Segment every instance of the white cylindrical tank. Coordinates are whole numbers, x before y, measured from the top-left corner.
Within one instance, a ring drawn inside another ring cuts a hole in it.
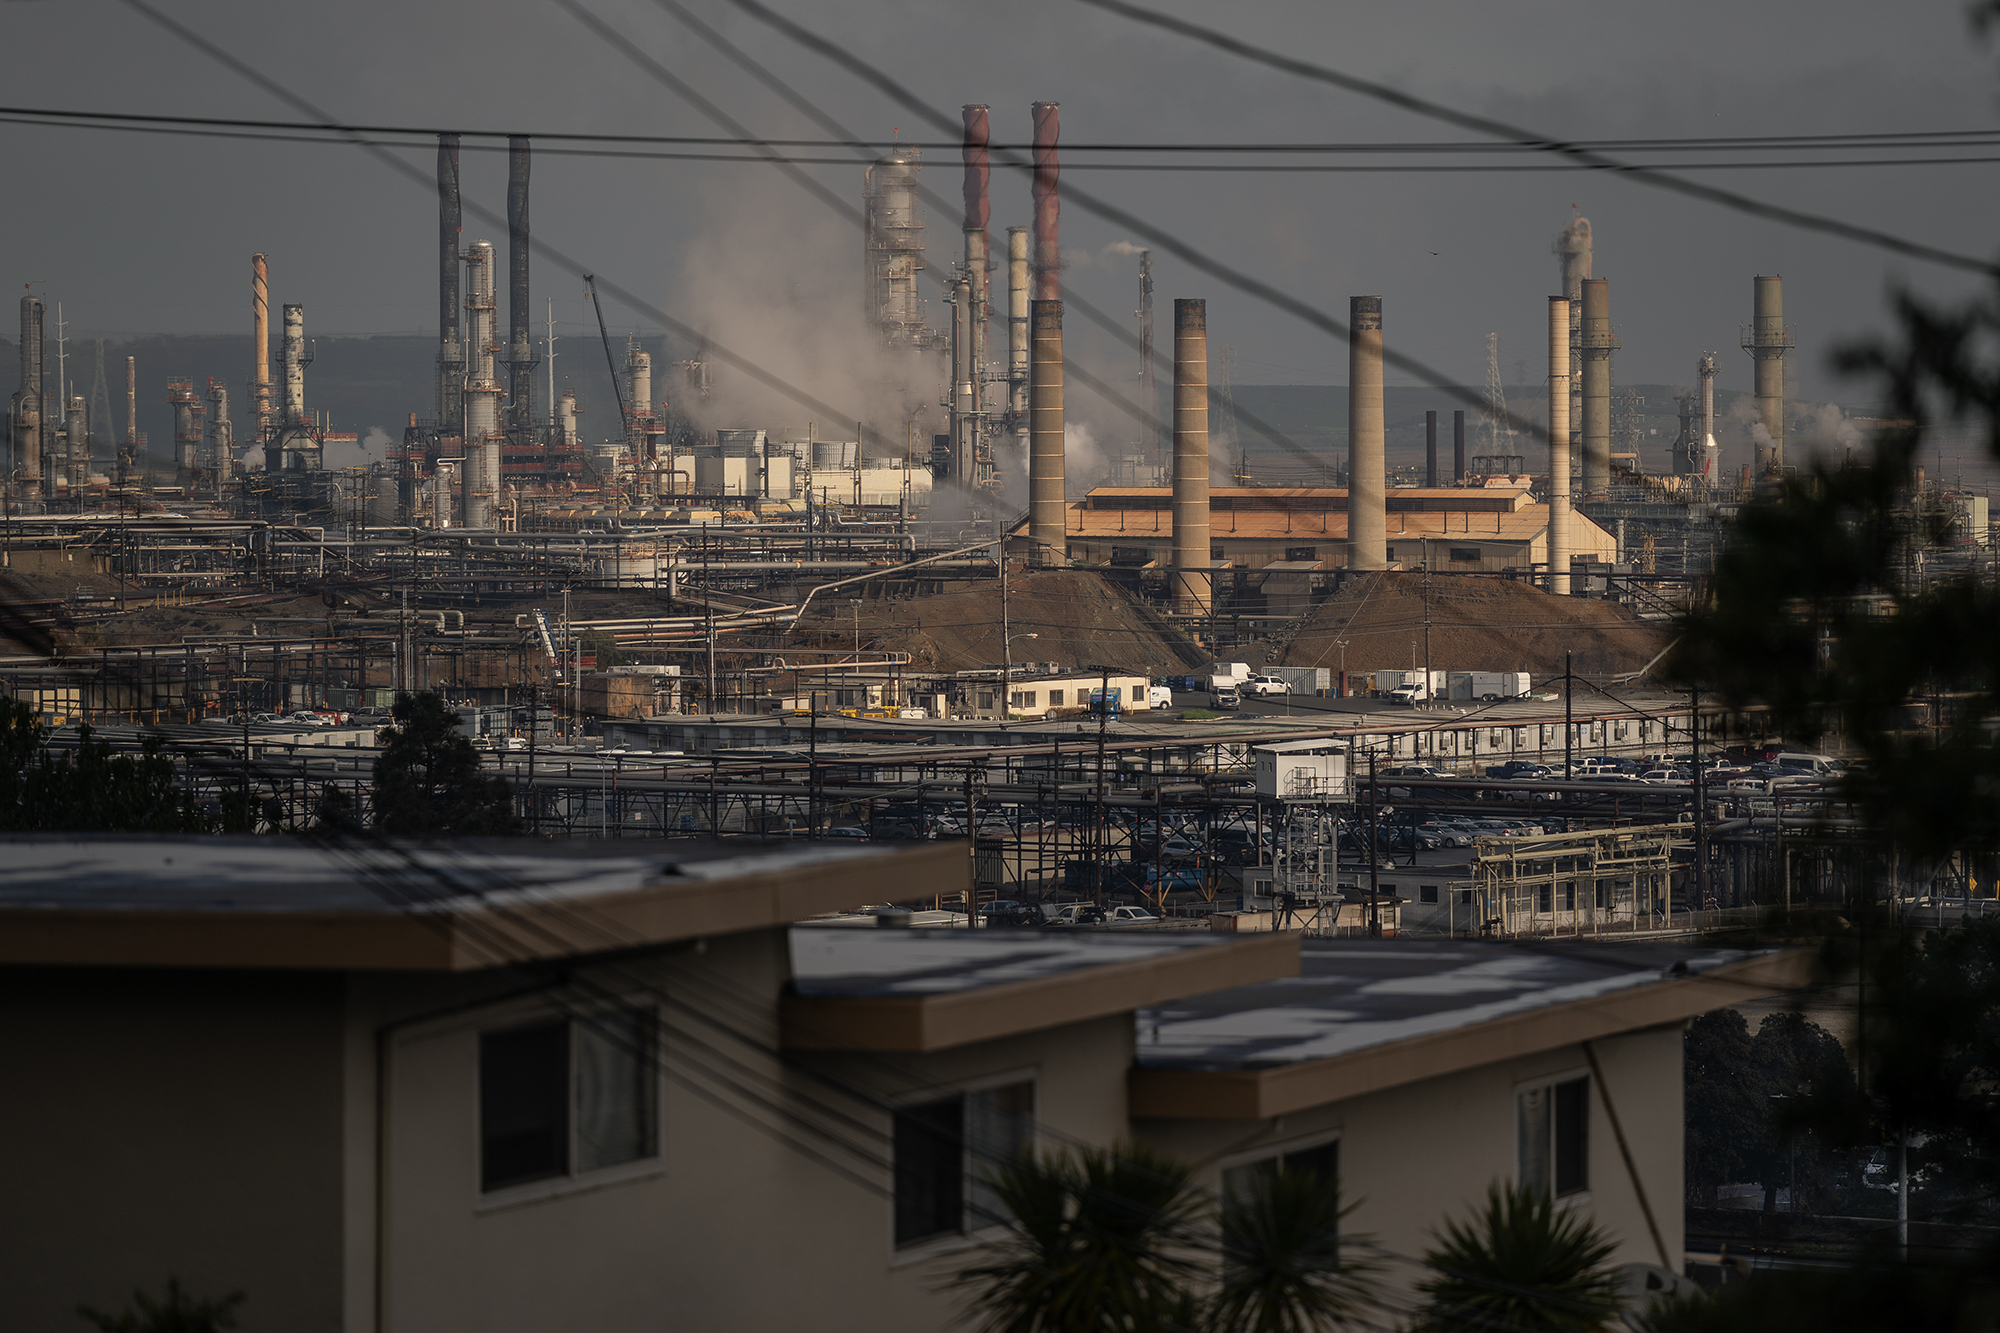
[[[491,526],[491,508],[498,495],[500,478],[500,440],[499,403],[504,389],[497,376],[497,318],[493,245],[480,239],[467,251],[468,273],[467,376],[464,401],[465,423],[464,445],[465,461],[461,478],[463,520],[467,527]]]
[[[303,306],[298,304],[286,304],[283,308],[282,353],[284,382],[283,419],[285,424],[302,424],[305,420]]]

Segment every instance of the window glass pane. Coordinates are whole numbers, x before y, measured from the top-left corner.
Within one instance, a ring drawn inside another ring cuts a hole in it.
[[[1554,1191],[1559,1196],[1583,1190],[1588,1186],[1587,1171],[1589,1086],[1587,1077],[1559,1083],[1552,1089],[1554,1106]]]
[[[1518,1131],[1520,1182],[1523,1187],[1538,1192],[1546,1192],[1550,1185],[1550,1139],[1551,1135],[1549,1089],[1544,1087],[1523,1091],[1518,1098]]]
[[[1286,1154],[1283,1160],[1284,1169],[1288,1172],[1310,1174],[1320,1179],[1331,1189],[1336,1189],[1338,1182],[1338,1141],[1330,1141],[1324,1144]]]
[[[968,1094],[965,1100],[966,1132],[969,1160],[969,1227],[973,1229],[1004,1223],[1011,1217],[989,1182],[996,1171],[1033,1152],[1033,1083],[1024,1082]]]
[[[652,1014],[638,1009],[618,1009],[588,1015],[576,1021],[576,1062],[577,1170],[588,1171],[653,1156],[657,1153]]]
[[[964,1098],[953,1098],[899,1109],[893,1123],[895,1242],[899,1246],[962,1230],[964,1210]]]
[[[481,1189],[489,1191],[511,1185],[563,1175],[568,1172],[569,1024],[564,1020],[482,1035],[480,1041]]]

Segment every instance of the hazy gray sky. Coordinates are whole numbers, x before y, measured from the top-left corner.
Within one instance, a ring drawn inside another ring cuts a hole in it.
[[[1550,241],[1575,204],[1595,224],[1597,275],[1610,279],[1622,382],[1686,382],[1702,349],[1721,352],[1725,386],[1748,386],[1749,360],[1736,347],[1755,272],[1783,273],[1801,394],[1832,396],[1826,349],[1878,324],[1893,285],[1943,294],[1970,290],[1971,279],[1594,174],[1236,176],[1075,172],[1069,178],[1343,317],[1350,293],[1381,293],[1389,341],[1455,376],[1480,383],[1485,333],[1499,331],[1507,379],[1521,361],[1535,380],[1544,299],[1556,283]],[[1969,34],[1960,2],[1765,4],[1450,3],[1383,5],[1296,3],[1168,6],[1251,39],[1448,103],[1568,137],[1862,132],[1994,128],[1999,87],[1991,52]],[[271,255],[274,302],[302,301],[315,334],[433,330],[435,199],[354,150],[4,126],[0,138],[10,189],[0,196],[5,280],[42,280],[80,334],[247,329],[249,253]],[[939,106],[990,102],[996,138],[1026,138],[1031,99],[1060,100],[1066,140],[1461,140],[1465,133],[1251,66],[1066,0],[977,5],[895,0],[772,1],[883,65]],[[515,0],[453,5],[372,0],[309,6],[173,2],[176,17],[344,120],[503,129],[709,134],[711,126],[552,4]],[[693,323],[712,323],[788,373],[807,378],[858,305],[858,243],[846,223],[767,166],[564,159],[538,156],[533,209],[536,233]],[[0,4],[0,45],[11,52],[8,101],[18,106],[287,118],[293,111],[111,0]],[[1993,253],[1996,167],[1716,171],[1701,179],[1970,253]],[[1156,268],[1163,330],[1173,296],[1207,296],[1212,337],[1231,346],[1241,382],[1344,382],[1341,345],[1162,256]],[[585,0],[593,10],[761,134],[816,137],[818,130],[701,45],[648,0]],[[686,2],[864,136],[917,128],[884,98],[714,0]],[[1118,313],[1136,304],[1133,262],[1100,256],[1124,235],[1071,206],[1063,217],[1071,289]],[[504,158],[467,151],[467,195],[503,208]],[[576,283],[540,268],[535,289],[579,335],[586,315]],[[995,172],[993,229],[1030,220],[1026,180]],[[1107,377],[1129,375],[1132,357],[1081,331],[1074,348]],[[957,218],[930,217],[934,264],[946,266],[957,246]],[[936,153],[926,179],[941,196],[957,197],[956,155]],[[815,167],[822,181],[858,197],[858,168]]]

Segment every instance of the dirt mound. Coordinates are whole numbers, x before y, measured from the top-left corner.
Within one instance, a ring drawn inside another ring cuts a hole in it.
[[[1154,612],[1099,575],[1082,570],[1050,570],[1010,577],[1009,618],[1014,662],[1054,662],[1067,669],[1103,664],[1148,675],[1174,674],[1208,660],[1208,656]],[[920,596],[892,586],[874,588],[858,607],[844,599],[818,602],[787,640],[802,646],[840,648],[854,645],[858,615],[859,642],[863,652],[900,651],[910,653],[914,665],[941,670],[965,670],[1003,662],[1000,588],[996,580],[925,585]]]
[[[1664,624],[1640,621],[1618,604],[1590,599],[1552,596],[1521,582],[1488,578],[1436,575],[1413,572],[1390,572],[1351,579],[1338,595],[1316,609],[1287,645],[1279,660],[1286,665],[1341,668],[1344,639],[1346,668],[1351,674],[1410,667],[1414,641],[1418,666],[1424,662],[1424,626],[1429,621],[1429,660],[1433,670],[1528,671],[1538,680],[1563,671],[1565,650],[1572,653],[1578,674],[1606,675],[1637,671],[1667,647],[1671,633]]]

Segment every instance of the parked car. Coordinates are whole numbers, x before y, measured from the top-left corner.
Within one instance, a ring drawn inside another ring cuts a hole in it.
[[[1060,908],[1048,918],[1047,924],[1056,927],[1104,924],[1108,915],[1105,909],[1094,904],[1067,904]]]
[[[1528,761],[1509,761],[1487,768],[1486,775],[1490,778],[1504,780],[1545,779],[1550,777],[1553,771],[1548,766]]]
[[[1240,707],[1241,697],[1239,691],[1233,687],[1211,688],[1209,692],[1209,708],[1221,711],[1233,711]]]
[[[1172,706],[1172,688],[1166,684],[1153,684],[1148,686],[1148,703],[1150,708],[1168,708]]]
[[[826,829],[822,835],[825,839],[840,840],[868,840],[871,836],[865,828],[847,826]]]
[[[1251,675],[1239,687],[1241,691],[1253,696],[1287,695],[1291,692],[1289,683],[1279,677],[1268,675]]]
[[[1106,924],[1115,926],[1122,925],[1135,925],[1158,924],[1161,918],[1144,908],[1129,905],[1113,908],[1107,915]]]
[[[995,900],[980,906],[976,914],[978,924],[989,927],[1010,926],[1038,926],[1044,923],[1044,915],[1038,907],[1013,900]]]

